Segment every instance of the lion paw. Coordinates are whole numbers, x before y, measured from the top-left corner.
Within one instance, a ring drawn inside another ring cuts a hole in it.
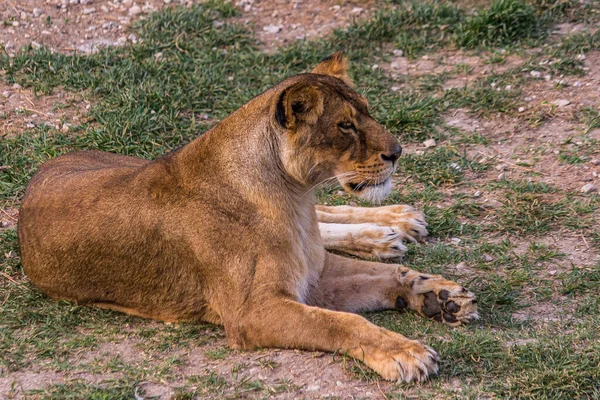
[[[354,254],[362,258],[374,258],[382,260],[396,260],[402,258],[407,249],[403,242],[402,232],[390,227],[385,227],[372,224],[363,224],[364,228],[352,236],[353,242],[355,245]]]
[[[408,307],[415,310],[427,318],[453,326],[457,326],[463,323],[468,323],[478,319],[477,304],[476,298],[474,294],[455,282],[449,281],[437,275],[420,274],[412,271],[399,279],[410,280],[404,283],[412,287],[412,293],[405,297],[399,296],[396,301],[396,308],[403,308]]]
[[[399,335],[395,335],[399,337],[391,340],[392,344],[386,343],[385,349],[378,349],[373,351],[369,354],[365,354],[365,363],[387,380],[402,382],[424,382],[429,376],[438,373],[439,364],[439,356],[433,349],[416,341],[407,339]],[[389,337],[395,334],[388,332]]]
[[[379,225],[391,227],[401,232],[403,241],[417,242],[422,238],[428,236],[427,225],[423,212],[415,211],[411,206],[405,205],[381,206],[373,209],[376,213],[373,222]]]

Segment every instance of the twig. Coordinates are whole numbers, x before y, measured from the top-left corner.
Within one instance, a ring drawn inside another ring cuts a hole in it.
[[[36,113],[36,114],[45,116],[49,118],[52,118],[52,116],[46,113],[33,109],[25,108],[21,108],[24,110]]]
[[[581,234],[581,237],[584,242],[586,246],[586,250],[589,250],[590,248],[590,247],[583,234]]]
[[[389,400],[389,398],[382,390],[378,381],[377,382],[376,381],[377,385],[379,391],[383,397],[384,399]]]
[[[21,283],[20,283],[16,281],[11,277],[7,274],[1,271],[0,270],[0,275],[1,275],[7,279],[8,280],[17,285],[25,287],[27,287]]]
[[[4,209],[0,208],[0,211],[3,213],[9,218],[14,221],[17,221],[17,219],[12,216],[5,211]]]
[[[182,33],[178,35],[175,41],[175,45],[177,49],[181,52],[188,54],[189,52],[186,50],[182,49],[179,45],[179,40],[181,36],[185,34],[185,32],[182,32]]]

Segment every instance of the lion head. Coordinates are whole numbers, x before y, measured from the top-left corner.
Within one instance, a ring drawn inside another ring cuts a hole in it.
[[[277,87],[281,90],[273,111],[274,121],[282,132],[281,151],[282,163],[288,174],[303,184],[313,186],[323,182],[337,181],[348,192],[370,201],[379,202],[388,195],[392,188],[391,177],[396,168],[396,162],[401,153],[402,149],[396,138],[384,129],[369,113],[367,100],[352,88],[352,83],[347,74],[347,61],[340,51],[320,63],[311,73],[298,75],[287,80]]]

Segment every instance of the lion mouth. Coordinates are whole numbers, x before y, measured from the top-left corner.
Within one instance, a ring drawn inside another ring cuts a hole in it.
[[[355,192],[359,192],[369,188],[373,188],[382,187],[386,185],[389,178],[386,178],[386,179],[378,183],[367,183],[363,182],[359,183],[347,182],[348,187],[353,191]]]
[[[343,185],[347,191],[361,198],[374,203],[379,203],[388,196],[392,189],[391,176],[382,181],[374,183],[362,182],[359,183],[347,182]]]

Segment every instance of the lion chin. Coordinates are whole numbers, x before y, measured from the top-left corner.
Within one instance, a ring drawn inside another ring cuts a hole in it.
[[[383,181],[375,184],[363,184],[343,183],[342,186],[347,192],[372,203],[380,204],[390,193],[392,189],[392,185],[391,178],[389,177]]]

